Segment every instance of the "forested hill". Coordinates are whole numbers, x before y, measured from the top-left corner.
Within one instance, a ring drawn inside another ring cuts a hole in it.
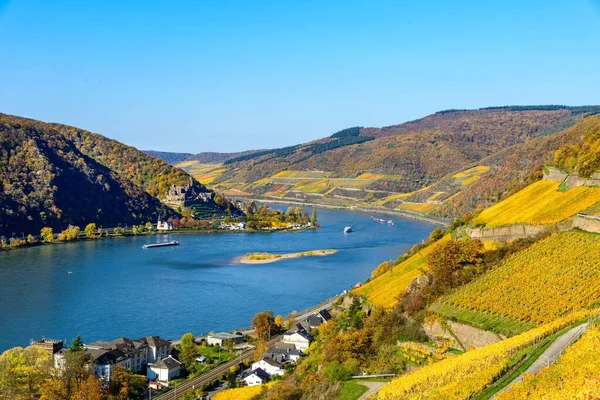
[[[269,151],[264,154],[256,153],[252,156],[228,160],[227,164],[236,169],[233,174],[238,180],[253,181],[271,176],[283,170],[320,170],[336,172],[342,177],[354,178],[364,172],[398,175],[390,184],[396,190],[405,192],[415,190],[432,183],[449,173],[460,169],[509,146],[563,130],[591,112],[599,112],[600,108],[581,108],[553,106],[537,107],[513,107],[472,110],[449,110],[430,115],[418,120],[381,128],[351,128],[315,142]]]
[[[174,165],[184,162],[196,162],[204,164],[219,164],[235,158],[241,157],[264,151],[265,150],[253,150],[241,152],[231,153],[207,152],[203,152],[195,154],[188,153],[166,152],[150,150],[145,150],[144,152],[154,157],[159,158],[169,164]]]
[[[171,165],[175,165],[179,163],[184,161],[194,155],[190,153],[164,152],[162,151],[146,150],[142,150],[147,154],[153,157],[158,158]]]
[[[236,210],[227,200],[214,194],[184,171],[136,149],[100,135],[66,125],[43,122],[4,114],[0,114],[1,137],[0,182],[0,234],[5,235],[15,233],[39,233],[39,227],[46,226],[60,228],[72,224],[81,225],[85,223],[94,222],[108,226],[119,223],[138,224],[156,220],[160,212],[171,216],[176,212],[162,204],[161,200],[169,204],[177,202],[169,197],[169,190],[175,186],[185,186],[188,194],[185,198],[186,205],[192,205],[200,212],[215,214]]]
[[[6,236],[26,234],[38,234],[41,228],[45,226],[61,229],[71,224],[81,226],[93,221],[109,228],[118,224],[138,224],[156,220],[160,214],[173,215],[173,211],[164,206],[160,201],[147,193],[140,187],[122,178],[115,172],[81,153],[73,143],[48,125],[29,120],[0,115],[0,234]]]

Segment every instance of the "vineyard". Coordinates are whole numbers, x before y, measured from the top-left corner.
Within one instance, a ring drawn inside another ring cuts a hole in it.
[[[564,192],[559,191],[557,182],[549,181],[539,181],[529,186],[503,201],[483,211],[473,222],[477,225],[485,225],[489,227],[493,227],[523,223],[528,224],[554,224],[569,218],[595,204],[600,202],[600,187],[576,187]]]
[[[259,395],[273,385],[273,383],[269,383],[265,385],[261,385],[231,389],[228,389],[217,393],[212,399],[215,400],[250,400]]]
[[[399,296],[404,292],[410,283],[421,275],[421,269],[427,268],[426,261],[426,257],[435,247],[439,243],[450,240],[451,236],[447,235],[437,242],[427,247],[401,263],[382,275],[370,281],[355,291],[356,294],[366,296],[369,302],[376,306],[389,308],[395,305]]]
[[[554,398],[561,399],[597,399],[600,395],[600,358],[597,353],[600,348],[600,326],[596,325],[590,327],[585,335],[577,342],[567,349],[558,362],[534,376],[526,376],[523,382],[514,385],[508,391],[498,394],[497,399],[502,400],[525,399],[538,400]]]
[[[549,322],[572,311],[581,310],[596,305],[600,300],[600,236],[586,233],[570,232],[551,236],[540,241],[508,258],[505,262],[480,278],[462,287],[432,306],[431,310],[435,311],[444,316],[454,318],[500,332],[511,334],[519,332],[531,326]],[[501,321],[513,321],[512,325],[501,325]]]
[[[477,166],[454,175],[452,177],[463,186],[469,185],[469,184],[474,182],[480,178],[483,174],[490,170],[490,166]]]
[[[592,314],[589,310],[570,314],[553,322],[531,330],[517,336],[453,357],[431,364],[395,379],[380,390],[377,396],[377,400],[406,399],[457,400],[468,399],[480,392],[507,370],[512,358],[516,353],[567,326]]]

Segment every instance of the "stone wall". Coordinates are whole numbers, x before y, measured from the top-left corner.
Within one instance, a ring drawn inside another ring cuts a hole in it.
[[[514,225],[496,228],[467,228],[466,232],[471,238],[483,240],[506,241],[523,238],[531,237],[553,228],[542,225],[534,225],[520,224],[518,225]]]
[[[459,341],[456,345],[466,351],[470,348],[478,348],[501,341],[504,337],[491,332],[476,328],[469,325],[453,321],[446,321],[450,330],[443,328],[437,321],[432,324],[424,324],[423,328],[428,336],[434,340],[436,335],[439,335]]]
[[[566,182],[568,189],[575,187],[582,186],[600,186],[600,173],[594,173],[590,178],[586,178],[580,177],[575,173],[570,173],[551,167],[545,167],[544,176],[544,180],[554,181],[559,183]]]
[[[600,233],[600,217],[581,214],[577,214],[573,221],[572,228],[594,233]]]

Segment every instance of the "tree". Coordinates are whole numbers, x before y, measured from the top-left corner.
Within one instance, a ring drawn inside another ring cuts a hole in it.
[[[41,387],[46,380],[50,377],[49,373],[52,367],[52,360],[47,351],[40,347],[36,346],[31,346],[26,348],[17,347],[8,350],[0,355],[0,399],[18,399],[35,398],[39,393]]]
[[[41,230],[40,234],[42,238],[43,241],[47,243],[50,243],[54,241],[54,236],[53,229],[50,227],[43,227]]]
[[[282,328],[284,325],[284,320],[282,316],[281,315],[277,315],[275,318],[275,319],[274,323],[277,329],[282,329]]]
[[[194,363],[199,354],[199,350],[197,346],[194,341],[195,338],[190,331],[182,336],[181,341],[180,349],[181,349],[179,357],[180,360],[188,370]]]
[[[118,366],[112,373],[110,389],[110,393],[115,396],[115,400],[124,400],[142,398],[146,388],[146,380],[144,376],[135,374]]]
[[[316,225],[317,221],[317,216],[316,209],[313,208],[312,212],[311,221],[311,225],[314,226]]]
[[[274,321],[273,312],[269,310],[262,312],[255,315],[252,320],[252,326],[256,331],[258,338],[264,339],[270,336],[271,331]]]
[[[267,341],[263,339],[259,339],[259,340],[256,344],[253,360],[254,358],[254,361],[258,361],[262,359],[264,353],[268,351],[269,347]]]
[[[95,239],[97,236],[97,227],[95,223],[88,223],[84,229],[85,234],[88,239]]]
[[[84,346],[83,342],[79,334],[72,340],[70,347],[69,348],[69,352],[73,353],[76,352],[83,350]]]
[[[374,271],[372,271],[371,275],[372,279],[374,279],[388,271],[391,270],[392,266],[393,266],[391,262],[387,261],[383,261]]]

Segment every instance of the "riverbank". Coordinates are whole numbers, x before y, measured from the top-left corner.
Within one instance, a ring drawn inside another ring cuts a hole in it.
[[[324,256],[331,255],[337,253],[337,250],[331,249],[327,249],[323,250],[317,250],[284,254],[256,253],[250,253],[238,258],[236,261],[241,264],[266,264],[284,260],[305,257]]]
[[[179,235],[194,234],[229,234],[252,233],[259,233],[263,234],[272,233],[283,233],[300,232],[310,230],[315,230],[321,226],[317,224],[316,226],[288,227],[257,229],[242,229],[235,230],[225,229],[200,229],[188,228],[168,230],[156,230],[137,233],[127,232],[119,234],[108,233],[110,230],[105,230],[103,234],[98,234],[98,236],[93,238],[86,237],[84,233],[80,234],[76,240],[60,241],[56,239],[51,242],[42,241],[40,237],[34,237],[34,241],[30,242],[26,240],[19,240],[18,245],[12,245],[8,244],[4,246],[0,247],[0,252],[27,248],[31,247],[51,245],[62,245],[70,243],[83,242],[111,239],[118,239],[130,237],[137,237],[161,235],[170,235],[175,234]]]
[[[395,209],[389,209],[382,207],[378,207],[370,208],[354,206],[337,206],[326,204],[307,202],[280,200],[261,198],[247,198],[237,196],[241,199],[262,203],[283,204],[300,205],[328,209],[340,210],[367,213],[375,213],[398,216],[409,219],[426,222],[435,225],[440,226],[445,228],[449,226],[451,222],[437,218]]]

